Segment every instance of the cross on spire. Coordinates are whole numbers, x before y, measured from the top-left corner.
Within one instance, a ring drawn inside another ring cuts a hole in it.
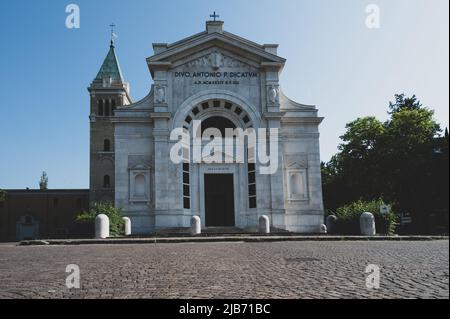
[[[113,23],[110,25],[109,25],[111,29],[111,47],[114,47],[114,41],[116,36],[114,32],[114,28],[117,26]]]
[[[221,15],[216,14],[215,10],[212,15],[209,16],[215,20],[213,20],[215,23],[217,17],[218,19],[220,16]]]

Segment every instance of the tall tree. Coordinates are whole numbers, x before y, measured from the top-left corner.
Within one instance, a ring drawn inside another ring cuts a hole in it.
[[[40,190],[47,190],[48,188],[48,177],[46,172],[44,171],[41,176],[39,183]]]
[[[389,110],[391,110],[387,113],[392,114],[398,112],[402,110],[417,110],[422,108],[423,107],[421,103],[414,94],[413,96],[409,98],[404,94],[398,94],[394,96],[396,97],[394,102],[389,102]]]

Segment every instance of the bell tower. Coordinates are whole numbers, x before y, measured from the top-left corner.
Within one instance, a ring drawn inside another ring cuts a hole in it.
[[[113,31],[109,51],[97,75],[89,87],[88,90],[90,94],[90,203],[97,202],[110,202],[114,204],[115,170],[115,154],[114,125],[113,121],[116,109],[132,103],[129,93],[129,85],[124,81],[115,51],[114,34]]]

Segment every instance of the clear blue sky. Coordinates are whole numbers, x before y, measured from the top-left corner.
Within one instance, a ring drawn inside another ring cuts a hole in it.
[[[134,101],[144,97],[150,89],[151,79],[144,59],[152,54],[151,43],[156,42],[173,42],[201,31],[211,12],[216,10],[224,21],[226,30],[259,43],[280,43],[279,54],[288,61],[281,79],[284,92],[298,102],[317,105],[321,116],[326,117],[321,129],[322,160],[328,160],[336,151],[346,123],[360,116],[374,115],[385,120],[388,103],[396,93],[416,94],[423,102],[436,110],[436,119],[443,127],[448,126],[449,76],[449,0],[226,0],[168,0],[164,1],[142,0],[123,1],[115,0],[15,0],[3,1],[0,13],[0,80],[2,100],[0,104],[0,132],[2,139],[0,150],[0,188],[36,188],[42,171],[48,171],[50,188],[87,188],[89,176],[89,97],[86,89],[96,74],[108,50],[109,24],[114,21],[117,26],[117,52],[125,78],[131,85],[131,91]],[[70,3],[79,4],[81,11],[81,29],[71,31],[65,27],[65,7]],[[366,4],[377,3],[381,10],[381,29],[366,29]]]

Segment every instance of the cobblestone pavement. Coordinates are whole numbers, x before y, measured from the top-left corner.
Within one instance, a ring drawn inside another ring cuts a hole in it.
[[[449,298],[449,241],[444,241],[424,242],[285,242],[263,243],[213,243],[191,244],[47,246],[20,247],[9,244],[0,245],[0,298],[7,298]],[[380,290],[367,290],[365,269],[368,264],[377,264],[381,269]],[[68,264],[78,264],[81,272],[81,289],[69,289],[64,285],[68,275],[65,271]]]

